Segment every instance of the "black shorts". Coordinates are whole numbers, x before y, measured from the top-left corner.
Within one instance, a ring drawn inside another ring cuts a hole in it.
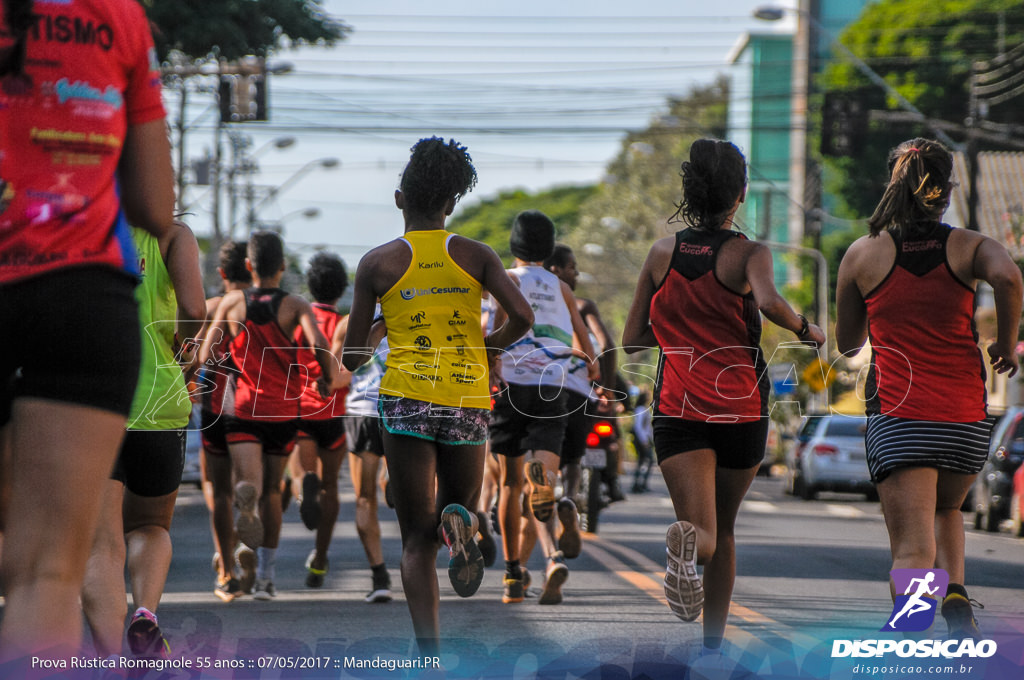
[[[222,414],[216,414],[204,408],[201,412],[201,438],[203,449],[206,454],[217,456],[228,456],[228,445],[225,430],[225,424],[226,417]]]
[[[131,430],[127,431],[112,473],[110,478],[122,482],[128,490],[139,496],[148,497],[164,496],[173,492],[179,487],[183,471],[186,442],[186,430],[182,428],[167,430]]]
[[[263,455],[288,456],[295,444],[298,425],[298,420],[249,420],[223,415],[227,444],[254,442],[262,445],[262,451]]]
[[[527,386],[511,384],[496,397],[491,416],[490,435],[491,450],[495,453],[515,458],[529,451],[542,450],[560,454],[568,419],[567,410],[567,391],[559,386]]]
[[[11,400],[18,397],[34,397],[82,405],[128,416],[135,391],[141,357],[141,337],[134,291],[136,280],[125,272],[102,266],[88,266],[56,271],[0,287],[0,390],[0,418],[9,417]],[[21,372],[11,388],[10,383],[19,367]]]
[[[587,436],[591,430],[593,422],[592,417],[587,413],[589,401],[587,396],[574,391],[567,391],[567,407],[568,413],[566,429],[562,444],[560,465],[564,466],[577,463],[581,460],[585,452]]]
[[[653,418],[654,443],[659,466],[665,460],[675,455],[700,449],[710,449],[715,452],[718,467],[730,469],[749,469],[758,465],[764,458],[766,447],[769,419],[765,417],[747,423],[723,423],[685,420],[656,414]]]
[[[367,452],[379,456],[384,456],[384,449],[381,434],[380,420],[378,416],[345,416],[344,423],[349,452],[357,454]]]
[[[345,442],[346,436],[345,417],[336,417],[320,420],[300,419],[298,426],[297,439],[311,439],[316,442],[318,448],[333,451],[341,447]]]

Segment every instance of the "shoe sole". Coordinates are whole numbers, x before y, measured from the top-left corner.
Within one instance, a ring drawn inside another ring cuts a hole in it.
[[[131,623],[126,633],[126,638],[130,649],[133,655],[138,658],[166,658],[166,648],[167,644],[158,625],[148,619],[140,618]]]
[[[235,504],[239,512],[235,522],[235,532],[239,541],[254,550],[262,545],[264,533],[263,524],[256,513],[257,491],[251,483],[243,481],[237,484],[235,490]]]
[[[526,465],[526,475],[531,485],[530,496],[530,506],[534,515],[539,521],[546,522],[554,515],[554,493],[548,483],[543,464],[537,460],[531,460]]]
[[[317,529],[321,518],[321,509],[319,501],[319,495],[321,487],[321,483],[318,477],[313,474],[308,474],[304,476],[302,484],[303,492],[303,497],[299,507],[300,518],[307,529],[311,531]]]
[[[973,607],[968,599],[957,593],[953,593],[945,597],[939,610],[946,622],[948,631],[947,638],[963,640],[969,638],[980,641],[982,636],[973,613]]]
[[[552,605],[561,603],[563,599],[561,588],[567,580],[569,573],[568,568],[562,565],[560,567],[551,571],[548,575],[539,599],[537,604],[546,605]]]
[[[666,536],[667,567],[664,582],[664,592],[669,605],[677,617],[688,622],[696,620],[702,612],[704,600],[704,590],[702,582],[696,571],[696,529],[690,522],[680,521],[670,526]]]
[[[503,593],[502,598],[502,602],[506,604],[515,603],[519,603],[523,601],[525,596],[525,585],[523,589],[524,594],[517,597]],[[505,579],[503,582],[506,588],[511,584],[517,583],[520,581]]]
[[[470,597],[478,590],[483,578],[483,557],[474,538],[478,528],[474,526],[475,517],[462,505],[450,504],[443,510],[441,518],[442,530],[450,542],[449,578],[452,586],[460,597]]]
[[[582,538],[579,528],[578,514],[575,505],[569,499],[562,499],[558,504],[557,512],[559,520],[562,524],[563,530],[558,540],[558,548],[568,560],[580,556],[582,548]]]
[[[257,558],[255,553],[247,547],[243,546],[239,546],[235,553],[235,557],[240,569],[239,584],[243,593],[250,593],[253,589],[256,580]]]
[[[315,549],[308,557],[305,566],[308,572],[305,581],[305,585],[310,588],[319,588],[323,586],[325,580],[325,576],[329,570],[329,562],[326,562],[323,569],[316,569],[311,566],[316,553]]]
[[[266,591],[257,591],[253,593],[253,599],[260,601],[270,601],[275,598],[276,594],[272,594]]]
[[[384,603],[392,601],[393,597],[389,589],[380,589],[372,592],[366,596],[365,601],[367,603],[373,604]]]

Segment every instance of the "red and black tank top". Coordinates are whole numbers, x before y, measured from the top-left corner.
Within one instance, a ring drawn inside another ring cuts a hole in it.
[[[865,297],[872,354],[865,390],[868,397],[867,412],[908,419],[947,422],[977,422],[987,416],[984,361],[974,323],[974,290],[957,278],[948,264],[947,243],[953,227],[936,222],[911,235],[900,236],[890,231],[897,249],[894,265],[883,281]]]
[[[345,398],[348,391],[347,387],[334,391],[326,401],[320,396],[317,384],[322,375],[322,370],[313,352],[308,346],[301,327],[296,327],[294,340],[298,347],[298,361],[306,367],[307,381],[300,400],[300,418],[308,420],[323,420],[345,415]],[[338,324],[344,318],[333,306],[315,302],[311,305],[318,326],[330,343]]]
[[[766,416],[770,386],[760,344],[761,328],[760,314],[752,294],[743,295],[725,286],[716,276],[715,267],[721,246],[731,238],[747,238],[738,232],[727,230],[708,231],[687,229],[677,233],[671,263],[667,274],[652,298],[650,313],[651,326],[661,348],[654,402],[655,414],[697,421],[718,422],[750,422]]]
[[[231,409],[225,405],[225,411],[245,420],[298,418],[299,404],[305,381],[304,371],[298,370],[292,376],[292,366],[299,364],[295,342],[284,333],[277,321],[280,305],[288,293],[280,289],[251,288],[244,291],[246,306],[246,318],[243,330],[230,341],[230,352],[240,372],[235,379]]]

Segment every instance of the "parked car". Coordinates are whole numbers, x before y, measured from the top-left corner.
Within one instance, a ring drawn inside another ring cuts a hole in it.
[[[866,419],[862,416],[834,414],[808,416],[798,432],[794,445],[787,454],[786,491],[807,500],[813,500],[819,491],[834,491],[862,493],[870,500],[878,500],[877,491],[871,480],[866,461],[864,437]]]
[[[997,423],[993,433],[989,456],[972,488],[975,514],[973,527],[992,532],[997,532],[1003,520],[1010,518],[1014,474],[1024,460],[1024,407],[1011,407]]]
[[[1013,478],[1013,489],[1010,507],[1013,534],[1018,537],[1024,537],[1024,464],[1017,468]]]

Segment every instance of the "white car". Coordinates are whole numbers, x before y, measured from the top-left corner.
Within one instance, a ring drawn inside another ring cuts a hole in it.
[[[871,480],[866,461],[864,434],[867,420],[864,416],[834,414],[826,415],[807,416],[791,448],[786,454],[787,474],[785,491],[810,501],[821,491],[832,491],[862,493],[871,501],[878,500],[877,491]]]

